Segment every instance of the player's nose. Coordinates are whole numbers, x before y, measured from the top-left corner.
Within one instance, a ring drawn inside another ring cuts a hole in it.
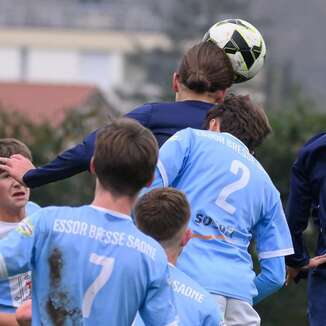
[[[15,179],[11,177],[12,181],[12,184],[14,188],[19,188],[24,187],[22,184]]]

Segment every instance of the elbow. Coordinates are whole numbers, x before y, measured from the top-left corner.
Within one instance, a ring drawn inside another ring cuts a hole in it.
[[[270,280],[269,280],[271,285],[273,286],[275,290],[278,290],[284,286],[286,279],[286,275],[285,268],[281,270],[283,271],[278,271],[278,273],[274,273],[270,276]]]

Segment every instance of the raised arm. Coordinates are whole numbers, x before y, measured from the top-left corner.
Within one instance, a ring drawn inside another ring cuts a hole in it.
[[[43,166],[35,168],[28,159],[18,155],[10,159],[6,158],[0,158],[0,162],[1,168],[5,169],[9,174],[19,181],[25,183],[28,187],[32,188],[44,185],[53,182],[67,178],[89,169],[89,164],[93,154],[95,146],[96,135],[97,129],[84,138],[83,142],[63,152],[50,162]],[[125,115],[136,120],[146,127],[148,127],[148,122],[150,119],[151,109],[151,105],[144,105]]]
[[[35,168],[29,160],[21,155],[14,155],[10,158],[0,158],[0,168],[7,171],[10,175],[20,182],[25,183],[28,187],[32,188],[67,178],[88,169],[91,158],[93,154],[95,143],[96,131],[94,131],[85,138],[83,142],[65,151],[59,155],[52,161],[41,167]]]

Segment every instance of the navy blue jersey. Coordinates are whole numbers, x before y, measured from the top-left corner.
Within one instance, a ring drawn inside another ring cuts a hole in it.
[[[126,115],[126,117],[132,118],[151,130],[156,138],[160,147],[170,136],[180,130],[189,127],[198,129],[202,128],[203,122],[206,116],[207,111],[211,108],[213,104],[199,101],[180,101],[171,103],[156,103],[146,104],[137,108]],[[39,186],[69,177],[84,171],[88,170],[90,161],[95,148],[96,130],[87,136],[81,143],[63,152],[54,160],[42,167],[31,170],[25,174],[23,179],[26,185],[31,188]]]
[[[301,149],[293,165],[292,170],[290,189],[290,193],[287,208],[287,217],[289,226],[292,236],[295,253],[296,254],[286,257],[286,261],[289,266],[298,267],[306,265],[309,261],[309,255],[303,240],[302,233],[306,228],[308,224],[308,219],[311,214],[311,209],[316,208],[315,217],[315,222],[318,226],[319,234],[316,255],[320,255],[326,253],[326,167],[326,133],[320,133],[311,138]]]

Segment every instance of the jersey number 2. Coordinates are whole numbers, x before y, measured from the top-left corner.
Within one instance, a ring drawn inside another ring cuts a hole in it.
[[[91,263],[102,266],[102,268],[99,275],[89,287],[86,291],[83,299],[82,312],[83,317],[85,318],[89,317],[94,299],[99,290],[105,285],[111,276],[114,264],[114,258],[110,258],[103,256],[96,255],[95,253],[92,253],[89,259]]]
[[[233,160],[231,164],[230,170],[233,174],[237,175],[240,170],[241,172],[240,179],[224,187],[219,194],[219,195],[215,203],[218,206],[230,214],[234,214],[236,210],[234,206],[227,202],[227,198],[233,193],[239,190],[244,188],[248,184],[250,177],[250,171],[246,165],[245,165],[241,162],[237,160]]]

